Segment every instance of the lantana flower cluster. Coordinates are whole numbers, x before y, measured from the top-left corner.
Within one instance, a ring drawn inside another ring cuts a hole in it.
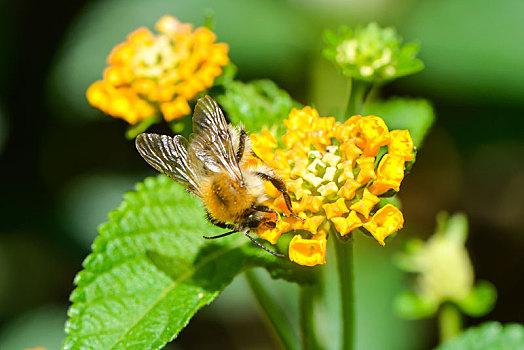
[[[103,80],[93,83],[87,91],[87,99],[91,105],[114,117],[122,118],[132,125],[161,113],[167,122],[191,113],[191,109],[188,102],[213,85],[215,78],[221,75],[225,65],[229,63],[228,52],[228,45],[224,43],[215,43],[217,37],[209,28],[201,27],[194,30],[191,24],[183,24],[172,16],[166,15],[157,22],[155,28],[158,34],[153,34],[149,29],[142,27],[129,34],[126,41],[114,47],[107,60],[109,66],[104,70]]]
[[[390,203],[377,209],[381,196],[392,191],[398,191],[405,174],[405,163],[413,159],[413,142],[408,130],[389,130],[384,121],[378,116],[353,116],[343,123],[337,122],[334,117],[319,117],[318,112],[309,106],[299,110],[293,109],[284,123],[288,132],[282,137],[286,149],[277,149],[278,143],[266,129],[259,135],[251,135],[253,150],[286,182],[292,200],[294,213],[305,220],[298,219],[287,211],[283,197],[271,184],[267,183],[266,192],[271,199],[269,204],[287,216],[278,221],[275,228],[260,227],[258,236],[274,244],[283,233],[296,231],[289,245],[289,259],[299,264],[311,266],[325,263],[327,236],[332,227],[342,236],[350,235],[353,230],[362,228],[366,230],[383,246],[385,238],[402,228],[404,220],[401,211]]]

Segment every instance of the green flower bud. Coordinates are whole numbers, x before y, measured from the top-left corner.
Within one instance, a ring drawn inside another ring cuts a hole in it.
[[[417,43],[411,43],[401,46],[402,41],[394,28],[390,27],[382,29],[375,23],[371,23],[364,27],[357,27],[354,31],[346,27],[341,27],[338,32],[326,31],[324,37],[326,46],[323,52],[324,56],[335,64],[342,74],[348,77],[369,82],[382,82],[415,73],[423,69],[423,63],[415,57],[420,47]]]

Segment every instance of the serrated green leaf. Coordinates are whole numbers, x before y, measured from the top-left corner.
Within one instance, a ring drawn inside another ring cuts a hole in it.
[[[489,322],[476,327],[469,328],[461,334],[454,338],[439,346],[436,350],[524,350],[524,327],[520,324],[508,324],[504,326],[497,322]]]
[[[386,123],[391,130],[396,129],[408,129],[414,142],[415,147],[420,147],[427,133],[434,122],[435,118],[433,109],[431,105],[427,100],[421,99],[395,98],[385,101],[372,102],[364,105],[364,115],[376,115],[381,117]]]
[[[135,191],[127,194],[119,208],[110,213],[108,222],[100,227],[99,234],[93,245],[93,251],[84,262],[84,268],[75,279],[77,287],[71,295],[72,305],[68,311],[69,319],[66,326],[67,335],[63,349],[159,349],[175,337],[201,307],[211,302],[218,294],[239,273],[251,266],[264,266],[273,270],[274,276],[292,279],[303,278],[293,272],[293,264],[268,254],[241,235],[235,235],[211,241],[202,238],[202,234],[211,235],[222,232],[204,220],[204,213],[198,200],[184,191],[182,187],[163,175],[138,184]]]
[[[293,107],[300,107],[300,105],[290,97],[288,93],[281,89],[273,82],[269,80],[258,80],[247,83],[236,81],[224,85],[225,91],[214,96],[226,112],[227,116],[234,125],[243,124],[249,133],[258,132],[264,128],[268,129],[279,140],[284,133],[285,129],[282,120],[288,117],[289,113]]]

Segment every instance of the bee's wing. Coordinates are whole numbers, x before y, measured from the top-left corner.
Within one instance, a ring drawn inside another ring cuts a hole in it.
[[[199,99],[196,105],[193,117],[193,134],[191,138],[191,146],[195,152],[195,155],[201,160],[205,167],[214,172],[227,171],[239,181],[242,181],[242,175],[235,156],[235,152],[229,128],[221,109],[215,101],[208,95],[203,98]]]
[[[143,133],[138,135],[135,142],[137,149],[143,158],[155,169],[171,178],[175,181],[183,185],[190,191],[196,195],[200,196],[198,176],[195,171],[195,166],[191,162],[192,157],[188,157],[188,141],[182,136],[178,135],[173,138],[169,136],[150,133]]]

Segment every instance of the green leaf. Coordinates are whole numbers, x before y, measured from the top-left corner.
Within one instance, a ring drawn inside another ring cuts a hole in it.
[[[408,129],[414,142],[415,147],[420,147],[427,133],[435,120],[434,112],[432,106],[427,100],[421,99],[394,98],[386,101],[371,102],[365,105],[364,110],[364,115],[376,115],[381,117],[386,123],[390,130],[397,129]]]
[[[412,292],[406,291],[397,296],[394,301],[394,308],[396,313],[401,317],[407,319],[417,319],[429,317],[433,315],[437,310],[438,304],[429,301],[421,298],[419,295]]]
[[[437,350],[524,350],[524,327],[519,324],[508,324],[504,326],[497,322],[488,322],[477,327],[473,327],[468,329],[458,336],[439,346]]]
[[[250,267],[263,266],[274,271],[274,277],[285,277],[289,279],[304,278],[293,272],[295,264],[268,254],[241,235],[235,235],[211,241],[202,238],[202,234],[213,235],[224,231],[210,225],[204,218],[204,213],[198,200],[184,191],[182,187],[164,176],[149,178],[137,185],[136,191],[126,194],[119,208],[109,213],[109,222],[100,226],[99,235],[93,245],[93,251],[84,262],[84,269],[75,278],[76,287],[70,298],[73,304],[68,311],[69,319],[66,326],[67,335],[63,349],[91,348],[95,349],[159,349],[174,338],[200,308],[212,301],[218,294],[237,274]]]
[[[279,89],[275,83],[269,80],[258,80],[247,83],[236,81],[224,85],[225,91],[222,93],[214,96],[220,104],[225,110],[228,117],[235,126],[241,123],[245,126],[249,133],[258,132],[263,128],[267,129],[279,140],[285,132],[285,128],[282,120],[287,118],[290,112],[293,107],[300,107],[300,105],[291,98],[288,93],[283,90]]]
[[[236,74],[238,69],[237,66],[232,63],[229,63],[229,64],[223,67],[223,73],[214,80],[213,85],[223,85],[228,84],[232,82]]]
[[[497,293],[496,289],[492,284],[487,281],[479,281],[475,287],[471,290],[468,296],[464,299],[457,302],[463,312],[470,316],[474,317],[478,317],[482,316],[486,314],[493,309],[497,298]]]

